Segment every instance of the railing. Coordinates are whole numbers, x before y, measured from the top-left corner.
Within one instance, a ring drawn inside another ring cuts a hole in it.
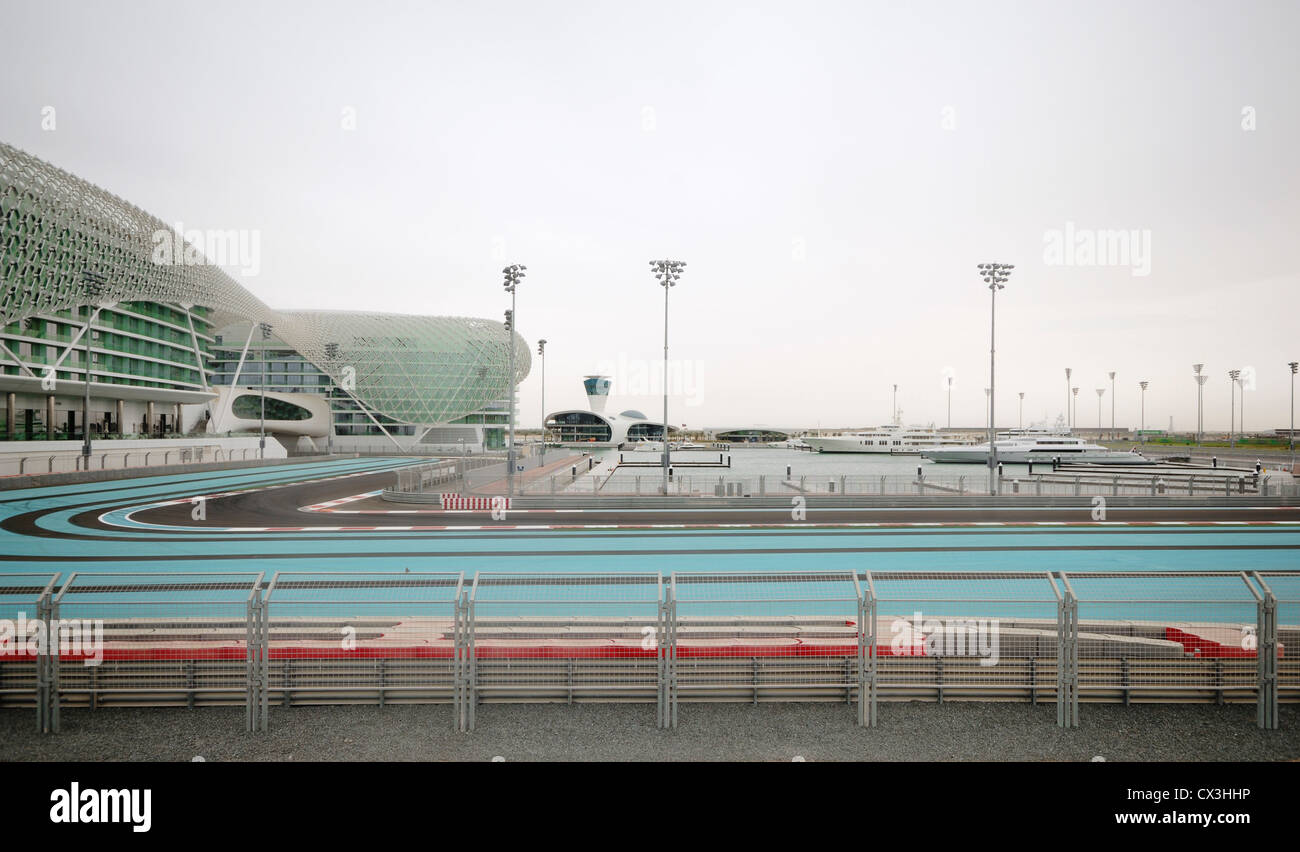
[[[392,490],[401,493],[412,493],[441,492],[451,485],[462,483],[469,472],[489,467],[499,468],[498,477],[505,477],[504,458],[487,455],[479,455],[447,459],[427,464],[408,466],[395,471],[395,484]]]
[[[187,446],[144,449],[93,451],[87,462],[80,449],[25,455],[10,453],[0,455],[0,475],[27,475],[123,469],[167,465],[254,459],[258,457],[258,447],[228,448],[212,444],[196,444]]]
[[[729,475],[670,468],[668,496],[693,497],[895,496],[974,496],[990,494],[988,473],[967,475],[851,475],[829,474],[767,475]],[[995,488],[999,496],[1100,496],[1241,497],[1300,498],[1300,481],[1288,474],[1226,472],[1185,475],[1163,472],[1146,475],[1071,472],[1063,468],[1060,472],[1018,476],[1004,475],[996,480]],[[621,497],[652,496],[661,493],[663,478],[661,473],[618,470],[602,477],[590,476],[584,464],[576,471],[566,468],[522,485],[519,494],[529,496],[570,496]]]
[[[1168,702],[1255,703],[1260,727],[1277,728],[1279,701],[1300,702],[1300,571],[1226,572],[1025,572],[793,571],[773,572],[542,574],[480,572],[471,579],[454,572],[349,573],[281,572],[269,579],[255,574],[138,574],[8,575],[0,581],[0,613],[12,638],[0,644],[0,706],[36,706],[39,731],[58,731],[60,707],[244,705],[248,730],[267,730],[270,707],[327,703],[433,702],[451,704],[453,726],[471,731],[481,702],[654,702],[659,727],[674,728],[681,704],[702,701],[834,701],[855,708],[858,725],[875,726],[885,701],[993,700],[1056,703],[1059,726],[1077,726],[1081,702]],[[51,636],[41,647],[17,637]]]

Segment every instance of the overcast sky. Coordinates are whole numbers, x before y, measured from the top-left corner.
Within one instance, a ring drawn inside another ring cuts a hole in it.
[[[975,265],[989,260],[1017,265],[998,301],[997,422],[1015,426],[1018,392],[1025,392],[1025,421],[1054,420],[1066,407],[1065,367],[1074,368],[1080,426],[1097,425],[1097,388],[1106,387],[1103,422],[1110,425],[1109,370],[1117,371],[1117,422],[1137,426],[1141,380],[1148,380],[1146,426],[1193,428],[1196,394],[1191,364],[1207,364],[1206,426],[1228,428],[1230,368],[1254,368],[1256,387],[1245,395],[1248,429],[1287,426],[1290,361],[1300,356],[1300,2],[886,3],[693,2],[302,3],[0,2],[0,138],[102,187],[172,224],[258,234],[257,274],[231,274],[271,306],[502,317],[501,266],[527,264],[518,304],[519,330],[531,343],[547,338],[546,408],[585,407],[581,375],[615,368],[612,411],[635,406],[656,417],[661,405],[641,380],[663,353],[663,297],[647,261],[666,256],[689,263],[671,298],[671,355],[682,378],[669,420],[694,426],[750,424],[843,426],[888,423],[894,383],[905,422],[945,424],[945,367],[954,375],[953,425],[982,425],[989,366],[989,296]],[[521,390],[522,426],[541,421],[541,374],[537,362]],[[1135,232],[1127,252],[1090,259],[1086,245],[1100,231]]]

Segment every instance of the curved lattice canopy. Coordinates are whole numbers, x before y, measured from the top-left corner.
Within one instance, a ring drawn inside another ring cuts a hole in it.
[[[277,311],[264,304],[214,264],[155,261],[156,234],[173,231],[159,219],[96,186],[6,144],[0,145],[0,326],[36,314],[76,308],[84,304],[144,301],[209,306],[215,328],[238,323],[268,323],[277,337],[374,410],[403,423],[431,424],[455,419],[509,395],[509,338],[515,346],[516,382],[528,376],[531,364],[530,348],[518,333],[507,333],[502,322],[470,318],[322,311]],[[86,289],[84,273],[94,273],[104,284],[94,297]],[[202,259],[196,250],[184,254]]]

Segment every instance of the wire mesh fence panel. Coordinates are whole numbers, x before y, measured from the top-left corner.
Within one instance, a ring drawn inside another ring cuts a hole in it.
[[[1075,572],[1061,577],[1078,603],[1078,685],[1080,701],[1256,701],[1259,595],[1243,572]]]
[[[48,609],[59,575],[47,573],[15,573],[0,576],[0,707],[37,707],[37,730],[48,731],[47,683],[51,672],[49,656]]]
[[[1268,571],[1257,573],[1264,589],[1275,599],[1276,647],[1277,664],[1276,672],[1279,700],[1300,700],[1300,571]]]
[[[395,572],[278,572],[267,587],[263,630],[267,650],[264,701],[270,706],[364,703],[456,702],[458,607],[464,584],[462,573],[409,571]]]
[[[468,601],[469,634],[472,647],[471,703],[523,701],[559,702],[596,701],[658,701],[663,584],[658,573],[529,575],[506,572],[479,572],[474,578]]]
[[[869,571],[861,578],[874,604],[879,697],[883,699],[944,701],[945,697],[1035,702],[1057,699],[1059,590],[1048,572],[931,572]]]
[[[795,571],[766,573],[672,573],[669,597],[673,615],[673,701],[752,701],[793,700],[853,702],[861,686],[866,645],[862,629],[862,594],[854,572]]]
[[[248,705],[255,667],[251,631],[262,575],[248,572],[215,573],[118,573],[73,573],[53,597],[51,616],[59,621],[60,645],[55,661],[56,715],[59,707],[149,706]]]

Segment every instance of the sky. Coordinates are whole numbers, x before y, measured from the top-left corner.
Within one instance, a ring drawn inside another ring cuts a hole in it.
[[[513,262],[529,267],[518,292],[517,327],[533,348],[546,338],[546,410],[586,406],[581,377],[597,371],[614,375],[610,409],[661,413],[665,298],[647,263],[665,257],[688,263],[669,299],[670,422],[699,426],[854,427],[890,422],[894,384],[904,423],[946,425],[949,376],[953,426],[982,426],[989,380],[990,296],[977,263],[1016,265],[996,302],[996,422],[1015,427],[1023,391],[1025,424],[1056,421],[1077,385],[1079,426],[1102,424],[1109,427],[1113,392],[1117,425],[1138,427],[1144,403],[1146,428],[1192,429],[1197,397],[1192,364],[1205,364],[1205,427],[1226,430],[1231,416],[1229,369],[1245,369],[1247,429],[1286,428],[1290,417],[1291,361],[1300,359],[1300,51],[1300,4],[1289,2],[904,3],[644,2],[81,2],[0,0],[0,138],[190,231],[240,231],[257,253],[225,268],[269,306],[501,318],[508,305],[500,269]],[[520,426],[539,426],[544,402],[537,358],[520,391]]]

